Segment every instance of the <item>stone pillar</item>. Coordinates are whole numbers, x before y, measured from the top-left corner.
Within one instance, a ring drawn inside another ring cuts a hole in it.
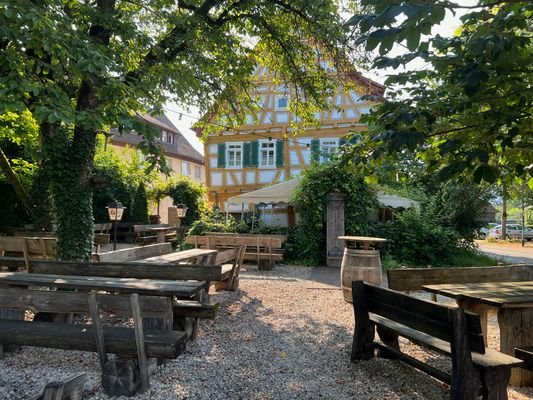
[[[345,194],[338,192],[329,193],[327,198],[328,202],[327,207],[327,238],[327,266],[339,268],[341,265],[344,247],[344,242],[337,237],[343,236],[345,232],[344,213],[344,206]]]
[[[171,207],[168,207],[168,224],[171,226],[179,226],[180,220],[177,215],[177,207],[173,207],[175,206]]]

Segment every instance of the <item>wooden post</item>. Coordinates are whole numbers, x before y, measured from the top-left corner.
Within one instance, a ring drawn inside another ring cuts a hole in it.
[[[108,360],[107,355],[105,348],[105,343],[102,323],[101,321],[96,291],[91,291],[88,298],[90,312],[94,328],[96,343],[97,348],[101,366],[103,370],[105,364]]]
[[[327,200],[327,225],[326,229],[327,237],[326,249],[327,255],[327,266],[340,268],[343,254],[343,244],[339,237],[344,235],[345,224],[344,223],[344,201],[346,196],[343,193],[336,192],[328,194]]]
[[[352,362],[356,360],[368,360],[374,357],[374,349],[372,345],[375,334],[375,327],[371,320],[370,322],[363,281],[353,281],[352,284],[353,308],[354,308],[355,324],[351,357]]]
[[[145,347],[141,312],[138,294],[132,294],[130,297],[132,312],[134,323],[135,335],[137,347],[138,360],[140,372],[141,384],[140,392],[143,393],[149,389],[149,379],[148,364]]]
[[[472,357],[467,330],[467,325],[464,310],[459,308],[449,310],[452,323],[451,330],[452,335],[450,343],[451,347],[452,369],[450,400],[460,400],[473,399],[477,398],[480,382],[479,372],[475,368],[472,361]]]

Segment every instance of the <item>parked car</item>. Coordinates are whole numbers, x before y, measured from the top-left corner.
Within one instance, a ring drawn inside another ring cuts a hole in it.
[[[521,239],[522,235],[522,226],[517,224],[506,224],[506,239]],[[501,238],[502,231],[502,225],[498,225],[489,230],[488,237]],[[525,227],[524,230],[524,239],[529,240],[533,239],[533,228]]]

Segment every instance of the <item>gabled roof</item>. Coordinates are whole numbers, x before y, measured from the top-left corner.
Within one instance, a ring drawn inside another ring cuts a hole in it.
[[[200,164],[204,164],[204,158],[188,141],[174,124],[170,121],[166,115],[155,116],[147,114],[143,114],[140,118],[153,126],[171,133],[175,134],[175,143],[171,144],[160,141],[158,142],[162,147],[165,154],[187,160],[193,161]],[[145,138],[135,133],[127,132],[120,135],[120,134],[117,128],[113,128],[109,131],[114,135],[110,138],[113,142],[136,146]]]

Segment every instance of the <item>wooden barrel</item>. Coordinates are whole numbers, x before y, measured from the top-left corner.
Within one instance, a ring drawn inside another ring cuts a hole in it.
[[[352,303],[352,280],[362,280],[369,283],[380,285],[382,281],[382,276],[380,256],[379,250],[362,250],[347,248],[345,248],[341,265],[341,284],[345,301]]]

